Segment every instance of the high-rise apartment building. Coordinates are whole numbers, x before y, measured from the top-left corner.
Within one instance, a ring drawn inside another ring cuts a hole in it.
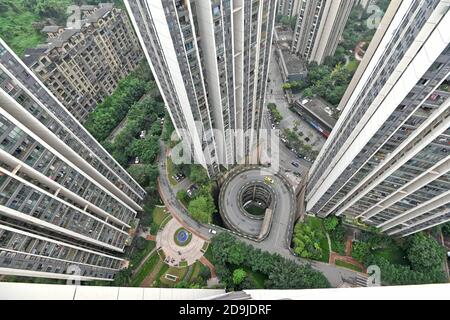
[[[197,161],[204,164],[211,176],[219,173],[219,164],[226,166],[247,160],[258,141],[258,131],[261,126],[274,22],[277,0],[138,0],[125,2],[146,56],[178,134],[184,141],[190,141]],[[235,135],[236,129],[246,133]],[[217,129],[217,133],[210,130]]]
[[[40,45],[36,48],[26,50],[24,60],[25,64],[31,68],[40,79],[76,118],[81,124],[85,121],[92,110],[116,89],[118,82],[134,70],[144,56],[126,13],[110,4],[106,3],[98,6],[86,5],[80,7],[80,18],[79,25],[66,28],[55,26],[47,26],[42,31],[48,35],[47,43]]]
[[[392,1],[363,59],[339,106],[343,113],[311,169],[306,192],[307,211],[322,217],[332,214],[339,215],[377,227],[390,235],[405,236],[450,220],[450,98],[449,86],[450,64],[450,0],[416,0],[412,1]]]
[[[145,191],[132,178],[82,126],[0,38],[0,274],[6,274],[64,279],[79,267],[81,279],[110,279],[126,262],[119,257],[131,239],[129,233],[135,223],[136,212],[140,210]]]
[[[315,61],[320,65],[326,57],[333,55],[338,45],[355,0],[301,0],[298,10],[297,21],[292,44],[292,52],[309,62]]]
[[[299,11],[299,7],[302,1],[300,0],[278,0],[278,4],[277,15],[288,16],[293,17],[297,15]]]

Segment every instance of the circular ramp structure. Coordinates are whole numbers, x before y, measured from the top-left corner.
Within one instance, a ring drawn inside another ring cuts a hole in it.
[[[292,215],[296,207],[291,186],[283,176],[270,170],[270,168],[260,167],[245,167],[237,169],[230,173],[222,186],[219,198],[219,208],[222,219],[227,227],[240,235],[255,241],[262,241],[267,238],[272,229],[272,225],[280,220],[280,215]]]

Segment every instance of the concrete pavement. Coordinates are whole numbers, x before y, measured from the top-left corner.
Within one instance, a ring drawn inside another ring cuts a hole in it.
[[[171,266],[179,266],[180,262],[186,261],[188,265],[192,265],[203,256],[202,249],[205,241],[193,233],[191,239],[185,246],[179,246],[175,241],[175,235],[177,230],[184,226],[175,219],[171,219],[158,233],[156,237],[157,248],[161,248],[166,256],[166,263]]]

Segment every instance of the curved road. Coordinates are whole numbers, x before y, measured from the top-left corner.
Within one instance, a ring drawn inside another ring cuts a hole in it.
[[[292,225],[294,216],[295,204],[292,191],[287,183],[279,175],[275,175],[267,169],[259,168],[244,168],[234,172],[232,179],[231,177],[222,187],[222,191],[220,197],[222,213],[226,221],[244,234],[248,234],[254,236],[258,236],[262,225],[262,220],[257,220],[251,219],[242,214],[239,204],[239,193],[248,183],[255,182],[263,182],[265,176],[270,176],[275,182],[270,186],[275,196],[272,223],[269,235],[259,243],[269,245],[275,248],[286,247],[289,242],[287,235],[290,235],[289,230]]]
[[[357,274],[357,272],[347,269],[337,267],[323,262],[313,261],[295,257],[289,249],[289,245],[292,231],[293,215],[289,215],[289,211],[282,211],[280,214],[276,214],[273,218],[273,224],[268,237],[260,242],[256,242],[243,237],[238,237],[243,241],[255,247],[268,252],[279,254],[288,259],[300,264],[309,264],[314,269],[323,273],[333,287],[337,287],[343,284],[344,280],[354,282]],[[158,167],[160,174],[158,180],[158,187],[161,197],[167,208],[178,221],[187,229],[205,240],[209,240],[212,236],[208,231],[211,226],[198,223],[190,217],[187,211],[178,201],[169,182],[166,169],[166,147],[162,141],[161,144]],[[218,232],[222,232],[221,228],[214,227]]]

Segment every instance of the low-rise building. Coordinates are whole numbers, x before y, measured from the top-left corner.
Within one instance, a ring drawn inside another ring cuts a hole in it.
[[[307,70],[305,62],[298,57],[294,54],[290,52],[290,45],[292,42],[292,31],[288,28],[279,26],[275,28],[274,36],[275,48],[275,58],[280,69],[281,74],[284,82],[289,82],[298,81],[306,78],[307,74]]]

